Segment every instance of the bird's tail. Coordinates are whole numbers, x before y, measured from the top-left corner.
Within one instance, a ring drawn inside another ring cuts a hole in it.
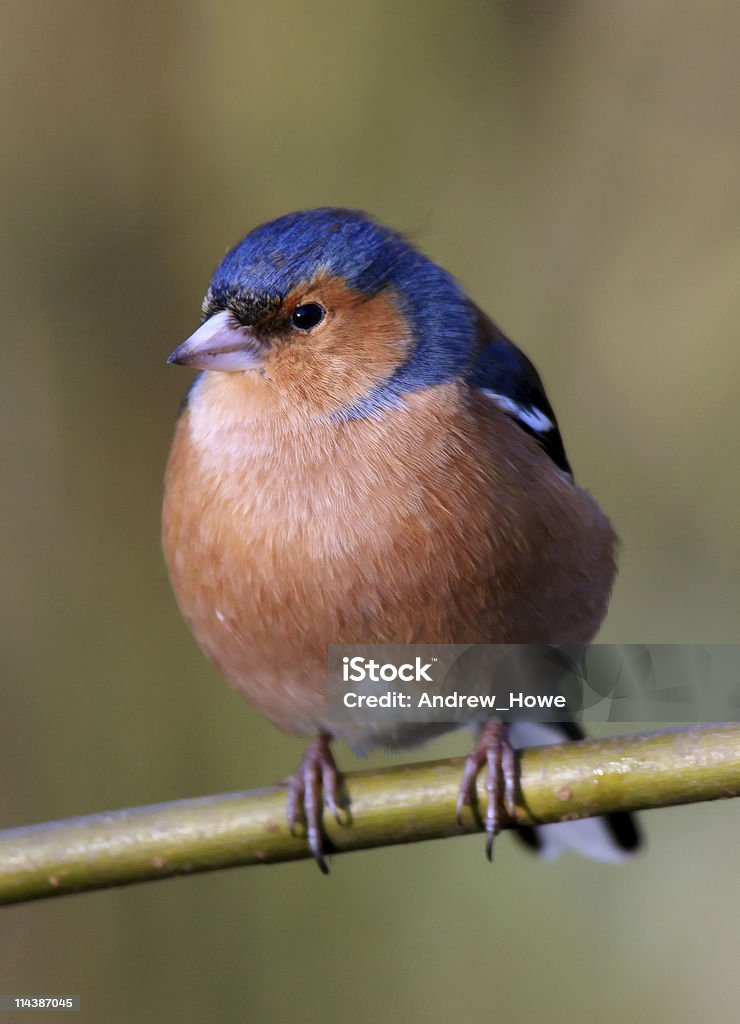
[[[625,812],[618,812],[602,817],[584,819],[572,822],[560,822],[535,827],[525,826],[515,832],[524,843],[547,858],[553,858],[568,849],[593,859],[605,862],[618,862],[626,859],[641,846],[641,838],[633,815]],[[511,744],[516,748],[562,743],[564,738],[575,740],[585,738],[579,726],[569,723],[542,723],[519,721],[510,724],[508,733]]]

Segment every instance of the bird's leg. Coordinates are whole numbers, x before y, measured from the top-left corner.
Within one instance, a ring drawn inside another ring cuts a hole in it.
[[[514,750],[508,739],[508,730],[505,723],[490,721],[482,727],[476,744],[466,761],[457,801],[457,819],[460,824],[463,806],[474,803],[476,778],[481,768],[486,765],[486,790],[487,798],[484,820],[486,835],[486,854],[489,860],[493,859],[494,840],[501,827],[501,811],[502,805],[508,817],[516,818],[516,776]]]
[[[291,831],[294,835],[299,821],[305,824],[308,845],[320,870],[327,875],[328,869],[324,857],[324,845],[321,822],[324,799],[335,819],[340,823],[341,777],[331,750],[331,735],[322,731],[306,750],[299,769],[288,779],[288,818]]]

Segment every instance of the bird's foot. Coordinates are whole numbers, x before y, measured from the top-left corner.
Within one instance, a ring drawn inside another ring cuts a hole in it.
[[[457,801],[457,822],[461,823],[463,806],[475,804],[476,778],[483,765],[487,765],[485,786],[487,795],[484,821],[486,836],[486,854],[489,860],[493,859],[494,840],[501,827],[501,812],[502,808],[510,818],[516,818],[516,775],[514,750],[508,739],[507,727],[504,723],[488,722],[482,729],[476,744],[466,761]]]
[[[324,836],[322,828],[322,813],[324,800],[338,824],[343,822],[340,813],[341,802],[341,777],[330,747],[331,735],[321,732],[306,751],[299,769],[288,779],[288,799],[287,812],[291,833],[295,835],[299,823],[304,824],[308,845],[321,872],[327,875],[329,870],[324,858]]]

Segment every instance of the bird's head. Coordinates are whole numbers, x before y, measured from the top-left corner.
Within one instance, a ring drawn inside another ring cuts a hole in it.
[[[170,355],[169,362],[241,376],[253,389],[255,383],[317,415],[344,418],[371,415],[400,401],[403,394],[455,379],[468,367],[476,342],[476,311],[452,276],[419,252],[401,235],[380,225],[364,213],[345,209],[324,208],[290,214],[255,229],[227,254],[215,271],[202,305],[202,326]]]

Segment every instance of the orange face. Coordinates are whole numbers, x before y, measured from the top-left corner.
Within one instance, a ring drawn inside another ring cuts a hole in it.
[[[213,313],[196,333],[174,352],[169,361],[239,376],[238,387],[251,393],[254,400],[288,404],[298,411],[324,417],[340,415],[390,377],[407,358],[411,343],[409,328],[395,295],[387,289],[371,297],[334,278],[319,277],[307,286],[295,289],[256,323],[245,327],[230,308]]]

